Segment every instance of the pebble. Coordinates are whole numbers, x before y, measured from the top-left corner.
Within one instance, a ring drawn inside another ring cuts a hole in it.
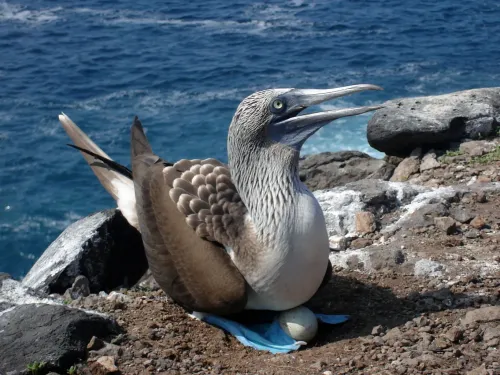
[[[100,371],[100,373],[105,374],[109,374],[118,372],[118,369],[115,363],[115,361],[114,357],[110,356],[103,356],[98,358],[94,364]]]

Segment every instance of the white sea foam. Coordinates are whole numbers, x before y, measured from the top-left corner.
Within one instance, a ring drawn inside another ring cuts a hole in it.
[[[20,22],[30,24],[39,24],[46,23],[54,21],[58,18],[58,13],[64,8],[59,7],[44,9],[29,9],[25,6],[17,4],[10,4],[6,2],[0,2],[0,22],[11,21]]]

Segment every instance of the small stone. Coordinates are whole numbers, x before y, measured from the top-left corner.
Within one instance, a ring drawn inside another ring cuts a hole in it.
[[[467,375],[489,375],[489,373],[486,368],[484,362],[482,365],[472,370],[467,372]]]
[[[480,237],[480,232],[476,229],[469,229],[471,230],[467,230],[464,234],[465,237],[469,239],[474,239]]]
[[[470,141],[460,144],[459,150],[464,153],[470,156],[481,156],[489,152],[493,151],[495,147],[494,143],[480,140],[478,141]]]
[[[372,328],[371,334],[374,336],[381,336],[379,335],[383,334],[384,330],[383,326],[379,325],[376,326]]]
[[[408,181],[411,175],[415,174],[415,173],[419,172],[420,162],[417,157],[408,157],[403,160],[396,168],[390,180],[396,182],[401,182]]]
[[[498,327],[490,327],[486,328],[483,334],[483,340],[487,342],[488,341],[498,338],[500,338],[500,326],[496,326]]]
[[[471,221],[474,217],[466,208],[462,207],[454,207],[450,208],[450,215],[457,221],[461,223],[467,223]]]
[[[429,325],[430,322],[428,318],[424,316],[420,316],[412,320],[416,323],[417,327],[424,327],[428,325]]]
[[[109,374],[118,372],[118,369],[115,363],[115,361],[114,357],[110,356],[104,356],[99,358],[98,358],[95,363],[96,366],[99,371],[100,369],[99,373],[104,374]]]
[[[309,367],[311,368],[319,371],[323,369],[322,368],[326,366],[326,363],[323,361],[319,361],[314,363]]]
[[[479,230],[485,227],[486,224],[484,220],[481,216],[477,216],[470,222],[470,226],[474,228]]]
[[[333,372],[328,370],[326,371],[325,371],[321,374],[324,375],[333,375]]]
[[[345,237],[343,236],[333,236],[329,237],[329,245],[331,250],[338,251],[342,251],[347,249],[347,241]]]
[[[463,331],[461,328],[457,327],[452,327],[446,332],[445,337],[449,340],[454,343],[457,343],[463,336]]]
[[[402,334],[401,330],[397,327],[390,329],[383,337],[383,340],[389,345],[393,345],[394,343],[402,338]]]
[[[350,247],[353,249],[359,249],[372,245],[373,241],[369,239],[363,238],[357,238],[351,242]]]
[[[105,345],[105,343],[100,339],[95,336],[93,336],[87,345],[87,350],[98,350],[104,347]]]
[[[366,211],[362,211],[356,213],[355,217],[356,231],[363,234],[370,233],[374,232],[376,229],[376,222],[374,214],[370,212]]]
[[[435,153],[427,153],[423,158],[420,165],[420,172],[437,168],[438,168],[442,165],[436,160],[436,156]]]
[[[444,266],[437,262],[431,260],[425,259],[421,259],[415,263],[414,272],[415,276],[438,276],[442,275],[442,271],[444,270]]]
[[[456,229],[456,225],[455,220],[449,217],[438,217],[434,218],[434,223],[438,229],[442,230],[444,232],[448,235],[454,233]]]
[[[461,321],[462,325],[472,324],[477,323],[482,323],[489,322],[500,321],[500,306],[491,306],[472,310],[467,312],[465,316]]]
[[[479,191],[475,193],[474,196],[475,201],[479,203],[483,203],[487,202],[487,200],[485,192],[481,191]]]

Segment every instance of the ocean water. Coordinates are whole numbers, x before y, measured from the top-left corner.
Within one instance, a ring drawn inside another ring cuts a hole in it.
[[[141,118],[156,151],[166,159],[215,157],[226,160],[226,132],[233,113],[240,100],[253,91],[273,87],[323,88],[362,83],[382,85],[386,91],[363,93],[325,104],[323,108],[373,104],[392,98],[444,93],[465,89],[500,85],[500,2],[496,0],[459,1],[343,0],[241,1],[207,0],[203,1],[105,0],[76,1],[72,0],[0,0],[0,270],[22,278],[46,247],[68,224],[94,211],[114,206],[114,202],[101,187],[79,154],[65,145],[68,141],[57,120],[58,113],[64,111],[110,155],[125,164],[129,163],[129,128],[134,114]],[[321,130],[305,144],[303,154],[332,150],[356,149],[378,156],[367,144],[365,130],[370,114],[338,121]]]

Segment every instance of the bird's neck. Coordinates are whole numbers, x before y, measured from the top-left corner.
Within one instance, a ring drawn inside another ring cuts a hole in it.
[[[309,191],[300,180],[298,170],[299,153],[282,146],[269,145],[268,147],[258,148],[249,152],[238,152],[230,155],[230,164],[232,178],[239,193],[248,210],[251,219],[258,233],[264,236],[271,235],[276,235],[281,227],[290,226],[290,222],[297,213],[296,207],[299,195]]]

